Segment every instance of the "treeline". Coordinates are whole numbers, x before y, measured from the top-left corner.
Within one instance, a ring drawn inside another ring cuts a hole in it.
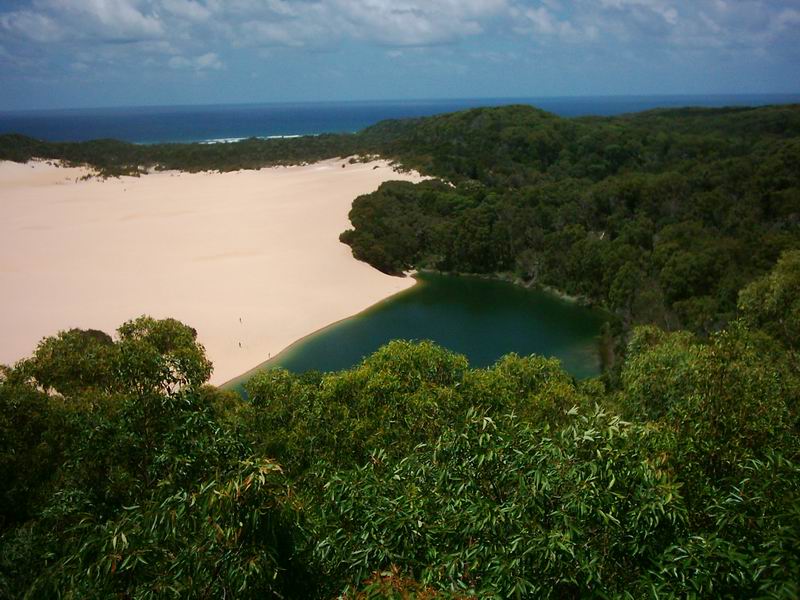
[[[100,332],[72,330],[42,341],[33,356],[0,374],[0,596],[6,598],[379,598],[495,597],[574,598],[702,597],[795,598],[800,594],[800,356],[800,252],[790,252],[769,273],[742,290],[735,322],[706,339],[649,326],[634,330],[617,387],[609,388],[601,380],[575,381],[552,358],[507,356],[488,369],[471,369],[464,358],[427,343],[393,342],[352,369],[341,373],[293,375],[281,370],[263,372],[248,383],[248,399],[204,385],[212,369],[192,329],[173,320],[138,319],[122,325],[114,339]]]
[[[295,138],[264,139],[252,138],[231,143],[186,143],[136,144],[115,140],[95,140],[83,142],[53,142],[43,141],[16,134],[0,135],[0,160],[23,162],[36,158],[64,161],[68,164],[92,166],[102,176],[138,175],[151,169],[162,170],[178,170],[190,172],[209,171],[230,171],[244,169],[257,169],[269,166],[292,165],[357,154],[360,147],[353,135],[328,134]]]
[[[554,287],[615,311],[623,325],[651,323],[671,329],[682,327],[704,334],[718,329],[734,315],[738,290],[755,277],[764,273],[783,251],[800,246],[800,106],[755,108],[662,110],[611,118],[562,119],[527,106],[475,110],[408,122],[386,122],[362,133],[406,165],[442,179],[418,184],[391,182],[355,201],[350,217],[354,228],[341,236],[357,257],[386,272],[396,274],[414,267],[466,273],[501,274],[529,283]]]

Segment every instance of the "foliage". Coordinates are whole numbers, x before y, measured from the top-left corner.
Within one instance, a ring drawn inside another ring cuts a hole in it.
[[[739,294],[739,309],[743,317],[751,326],[761,328],[788,347],[800,348],[800,251],[791,251],[782,254],[775,267],[770,273],[748,285]]]
[[[290,139],[261,139],[253,138],[229,144],[169,143],[142,145],[113,140],[95,140],[83,142],[47,142],[16,134],[0,134],[0,160],[23,162],[36,158],[61,160],[69,164],[90,165],[103,177],[127,175],[137,176],[149,170],[216,171],[224,172],[242,169],[256,169],[268,166],[299,164],[354,154],[360,149],[353,136],[328,134]]]
[[[393,456],[402,457],[412,452],[417,445],[434,440],[447,428],[459,422],[471,406],[484,406],[493,410],[514,410],[527,421],[544,423],[561,421],[564,410],[586,401],[572,379],[554,359],[509,355],[487,370],[469,370],[466,359],[427,342],[416,344],[395,340],[379,350],[352,370],[324,375],[319,381],[309,383],[283,370],[270,370],[257,374],[245,386],[253,409],[245,419],[252,428],[251,433],[264,454],[276,457],[293,476],[299,476],[320,459],[338,467],[350,467],[368,462],[374,449],[383,448]]]
[[[742,109],[655,111],[611,118],[561,119],[529,107],[519,106],[469,111],[408,122],[381,123],[361,134],[381,142],[389,155],[444,180],[417,184],[390,182],[355,201],[350,216],[353,227],[341,235],[356,257],[391,275],[414,268],[488,274],[509,273],[526,282],[553,287],[609,308],[627,325],[649,323],[669,328],[685,327],[704,334],[718,329],[735,316],[738,289],[767,270],[783,250],[800,248],[800,180],[795,165],[800,163],[800,110],[795,106]]]
[[[173,487],[162,480],[157,493],[132,506],[123,506],[113,519],[99,519],[90,504],[75,514],[59,515],[75,523],[59,541],[68,545],[66,557],[55,564],[33,583],[31,592],[41,597],[57,596],[61,590],[68,590],[67,597],[92,598],[126,595],[142,598],[156,598],[168,595],[180,597],[217,597],[262,598],[282,588],[281,582],[285,574],[278,553],[291,547],[291,539],[281,539],[287,529],[283,516],[286,491],[279,467],[272,462],[244,460],[229,473],[181,487]]]
[[[470,596],[458,595],[443,592],[427,586],[423,586],[416,581],[402,574],[399,567],[394,565],[388,570],[373,573],[368,579],[364,581],[360,589],[356,591],[349,590],[340,596],[347,600],[369,600],[378,599],[403,600],[415,600],[462,599],[471,598]]]
[[[570,424],[554,436],[546,429],[526,427],[512,416],[492,417],[470,410],[463,428],[454,429],[397,462],[378,452],[368,465],[328,481],[321,518],[324,523],[316,551],[330,573],[344,572],[361,579],[376,565],[402,564],[422,582],[484,597],[574,597],[594,588],[623,591],[639,573],[640,565],[651,563],[685,520],[677,483],[647,454],[646,432],[597,410],[581,418],[576,414]]]
[[[90,369],[75,349],[96,347],[76,331],[44,340],[36,354],[0,378],[3,421],[4,524],[0,536],[0,594],[11,598],[200,597],[347,597],[366,598],[734,596],[792,598],[798,593],[796,573],[800,564],[800,446],[796,424],[798,377],[791,354],[762,332],[738,323],[706,340],[650,327],[635,330],[617,388],[609,391],[600,380],[577,383],[552,358],[507,356],[488,369],[471,369],[462,357],[427,343],[393,342],[350,371],[301,377],[281,370],[264,372],[248,384],[248,400],[203,384],[209,368],[192,330],[176,322],[141,319],[124,324],[116,340],[98,336],[110,369]]]
[[[67,438],[71,432],[64,421],[65,411],[58,401],[50,398],[40,391],[8,380],[10,370],[0,377],[0,486],[0,534],[7,529],[20,524],[32,517],[35,509],[45,498],[53,476],[52,466],[61,462]]]
[[[21,371],[26,371],[43,389],[57,391],[66,396],[73,396],[81,392],[90,390],[105,391],[110,387],[114,373],[113,360],[115,348],[111,337],[100,331],[72,329],[41,341],[36,350],[34,357],[19,367]]]
[[[183,389],[199,386],[209,378],[213,367],[205,357],[203,347],[196,342],[197,334],[195,330],[173,319],[156,320],[143,316],[124,324],[119,328],[117,342],[101,331],[72,329],[41,341],[32,357],[18,364],[16,379],[29,377],[36,385],[69,398],[83,394],[121,392],[160,395],[175,395]]]
[[[633,412],[643,411],[651,420],[662,416],[684,437],[685,443],[704,444],[733,451],[746,447],[760,447],[789,424],[789,410],[800,390],[798,376],[785,356],[775,350],[774,341],[760,333],[753,333],[736,322],[725,331],[715,334],[705,343],[693,342],[686,333],[662,334],[662,338],[641,350],[633,350],[623,370],[623,384],[627,402]],[[637,344],[642,333],[636,332],[633,344]],[[660,406],[653,406],[651,402],[657,399]]]
[[[164,597],[262,597],[302,588],[308,579],[292,561],[296,532],[294,502],[280,466],[267,458],[253,456],[247,443],[231,425],[230,396],[202,386],[210,374],[210,366],[192,328],[170,319],[159,321],[144,317],[120,326],[118,340],[74,331],[43,340],[32,358],[9,370],[0,383],[0,399],[3,403],[4,450],[0,467],[5,475],[2,512],[11,525],[0,537],[0,596],[48,598]],[[98,346],[103,350],[95,363],[84,355]]]

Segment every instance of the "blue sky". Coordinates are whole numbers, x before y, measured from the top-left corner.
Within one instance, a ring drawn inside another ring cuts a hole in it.
[[[800,93],[800,0],[445,0],[31,0],[0,0],[0,109],[47,108],[131,105],[475,97],[525,97],[635,94]]]

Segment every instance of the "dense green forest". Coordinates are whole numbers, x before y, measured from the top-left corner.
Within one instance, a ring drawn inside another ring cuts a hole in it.
[[[206,385],[212,368],[190,327],[173,320],[136,319],[122,325],[114,337],[98,331],[67,330],[42,341],[32,357],[0,370],[0,598],[470,598],[798,598],[800,589],[800,107],[661,111],[611,118],[562,119],[529,107],[516,106],[377,125],[353,136],[322,136],[297,140],[250,140],[236,144],[138,146],[110,141],[66,145],[0,135],[0,159],[55,158],[94,165],[106,176],[147,168],[228,169],[376,152],[438,178],[419,184],[390,183],[353,203],[353,230],[342,235],[358,257],[392,274],[412,267],[502,275],[557,288],[610,308],[618,317],[620,358],[612,375],[577,382],[553,359],[508,355],[488,369],[471,369],[465,358],[428,343],[393,342],[347,372],[295,375],[282,370],[263,371],[248,382],[245,397]]]
[[[428,343],[392,342],[348,372],[297,375],[281,370],[264,371],[247,383],[247,398],[205,385],[211,369],[192,329],[176,321],[142,318],[123,324],[114,340],[101,332],[72,330],[42,341],[34,355],[0,374],[0,598],[335,598],[535,597],[796,598],[800,592],[800,356],[800,252],[790,252],[767,274],[741,291],[736,321],[707,338],[646,326],[634,329],[617,387],[598,379],[577,382],[552,358],[507,356],[488,369],[471,369],[464,358]]]
[[[755,277],[767,271],[783,250],[800,248],[800,106],[747,109],[699,109],[661,110],[614,118],[562,119],[527,106],[467,111],[408,123],[381,123],[365,133],[388,141],[388,154],[401,157],[404,164],[442,178],[416,185],[394,181],[355,201],[350,217],[354,228],[341,236],[359,258],[388,273],[399,273],[413,267],[467,273],[498,274],[530,284],[553,287],[614,311],[625,330],[632,324],[652,323],[668,329],[685,328],[704,334],[717,330],[734,316],[738,290]]]

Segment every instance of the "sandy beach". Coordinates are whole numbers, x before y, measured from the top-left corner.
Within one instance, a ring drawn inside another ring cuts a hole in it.
[[[340,233],[349,227],[348,214],[354,197],[374,190],[384,181],[392,179],[419,181],[419,175],[395,173],[385,161],[351,165],[340,158],[311,165],[224,173],[159,172],[136,178],[79,180],[89,171],[35,162],[24,164],[0,162],[0,364],[11,364],[31,354],[42,338],[73,327],[98,329],[111,333],[123,322],[146,313],[156,318],[174,317],[197,329],[199,337],[215,367],[211,382],[220,385],[261,363],[305,335],[352,314],[413,285],[414,279],[388,276],[353,258],[349,247],[337,241]]]

